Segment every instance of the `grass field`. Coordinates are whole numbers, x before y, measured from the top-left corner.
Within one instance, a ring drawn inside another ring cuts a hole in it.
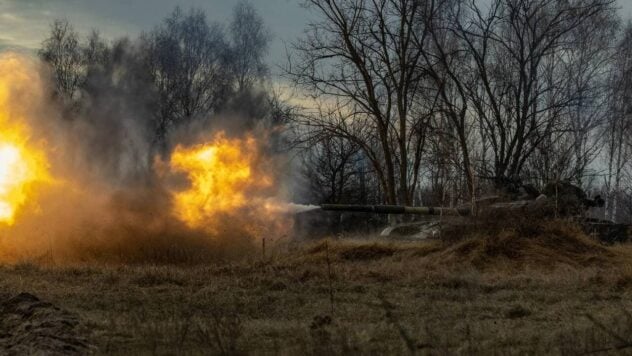
[[[536,237],[517,237],[511,234],[485,239],[466,239],[456,243],[337,240],[269,245],[267,256],[252,255],[240,261],[200,266],[154,265],[104,266],[42,266],[22,264],[0,268],[0,289],[3,300],[21,292],[28,292],[80,316],[83,332],[98,354],[351,354],[488,354],[632,352],[632,259],[632,248],[627,246],[603,247],[583,237],[574,237],[557,228],[546,228]],[[554,249],[565,240],[565,251]]]

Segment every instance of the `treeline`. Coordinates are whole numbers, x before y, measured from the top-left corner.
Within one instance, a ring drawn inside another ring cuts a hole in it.
[[[522,182],[540,188],[552,181],[567,180],[607,199],[604,217],[626,221],[632,217],[632,180],[630,158],[632,119],[632,25],[622,23],[614,0],[375,0],[310,0],[306,3],[317,19],[307,27],[306,34],[294,43],[292,56],[285,73],[295,86],[315,99],[294,117],[293,139],[304,148],[303,165],[314,199],[328,202],[436,205],[455,205]]]
[[[204,12],[176,10],[153,29],[137,37],[106,41],[96,31],[82,38],[67,21],[56,21],[39,54],[50,66],[55,85],[55,101],[63,107],[69,120],[82,120],[95,128],[90,147],[94,155],[111,150],[129,153],[129,142],[144,142],[144,147],[132,150],[149,167],[155,155],[167,151],[178,131],[194,122],[221,120],[221,126],[243,131],[259,125],[273,129],[276,150],[286,152],[288,142],[294,149],[297,199],[310,202],[373,203],[453,206],[520,183],[542,188],[551,181],[567,180],[607,200],[602,216],[618,220],[632,220],[632,25],[621,22],[615,0],[306,0],[307,8],[314,14],[303,35],[290,45],[283,79],[292,83],[299,100],[293,105],[281,101],[273,88],[266,57],[271,35],[260,16],[248,2],[238,3],[228,24],[209,23]],[[104,164],[121,165],[107,153]],[[113,146],[111,136],[121,137]]]
[[[129,151],[130,146],[139,145],[147,146],[136,150],[141,165],[150,165],[156,154],[163,154],[173,142],[173,133],[195,122],[202,122],[235,131],[250,129],[257,125],[276,125],[274,120],[282,115],[276,112],[280,107],[269,89],[269,70],[266,60],[271,34],[260,16],[249,2],[243,1],[234,6],[232,18],[227,24],[209,22],[205,13],[200,10],[185,11],[178,8],[153,29],[134,38],[104,39],[96,29],[87,36],[80,35],[67,20],[57,20],[52,24],[49,36],[43,43],[38,56],[50,65],[54,88],[54,101],[62,107],[67,121],[81,121],[86,125],[93,127],[90,145],[98,151],[111,150],[113,145]],[[110,154],[107,159],[119,162],[119,156]]]

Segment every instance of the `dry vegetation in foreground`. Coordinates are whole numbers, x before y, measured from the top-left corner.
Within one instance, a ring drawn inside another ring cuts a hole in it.
[[[28,292],[80,316],[85,326],[86,336],[101,354],[386,354],[487,354],[632,352],[632,246],[604,247],[594,242],[566,223],[552,222],[539,225],[534,231],[504,230],[484,237],[473,235],[449,244],[437,242],[393,242],[377,240],[331,240],[309,243],[287,243],[269,246],[268,257],[214,266],[171,266],[165,265],[48,267],[25,264],[0,267],[0,289],[3,300],[22,292]]]

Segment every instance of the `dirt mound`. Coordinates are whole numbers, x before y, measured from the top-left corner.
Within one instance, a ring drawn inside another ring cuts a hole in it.
[[[33,295],[27,293],[23,293],[0,304],[0,354],[15,355],[35,354],[42,355],[82,355],[91,353],[92,347],[80,333],[81,328],[79,319],[76,315],[58,308],[47,302],[43,302]]]
[[[453,241],[441,251],[428,257],[435,262],[442,264],[459,264],[469,263],[480,269],[492,269],[498,267],[522,267],[526,266],[550,268],[555,266],[566,265],[575,267],[588,266],[603,266],[615,264],[617,255],[610,249],[589,237],[576,225],[566,221],[552,220],[532,223],[528,226],[516,226],[490,232],[479,228],[470,235],[458,241]]]

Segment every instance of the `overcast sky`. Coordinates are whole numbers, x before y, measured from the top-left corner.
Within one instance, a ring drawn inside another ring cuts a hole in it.
[[[0,48],[37,49],[46,36],[52,21],[58,18],[66,18],[83,34],[96,27],[106,38],[114,38],[126,35],[136,37],[142,30],[150,30],[178,6],[185,9],[193,7],[203,9],[211,20],[227,24],[232,14],[232,9],[239,0],[67,0],[0,0]],[[285,42],[289,42],[300,36],[309,17],[308,11],[300,6],[302,0],[251,0],[275,36],[270,51],[270,62],[278,62],[285,59]]]
[[[143,30],[149,30],[158,23],[178,5],[184,8],[196,7],[205,10],[211,20],[227,23],[230,18],[233,7],[239,0],[0,0],[0,48],[12,47],[34,49],[38,48],[46,35],[51,21],[57,18],[65,18],[72,22],[79,31],[86,33],[93,28],[98,28],[105,37],[112,38],[127,35],[134,37]],[[309,12],[300,6],[301,0],[251,0],[275,35],[270,54],[270,63],[277,63],[285,59],[284,41],[289,42],[300,36],[309,17]],[[624,18],[630,18],[632,14],[632,0],[618,0]]]

